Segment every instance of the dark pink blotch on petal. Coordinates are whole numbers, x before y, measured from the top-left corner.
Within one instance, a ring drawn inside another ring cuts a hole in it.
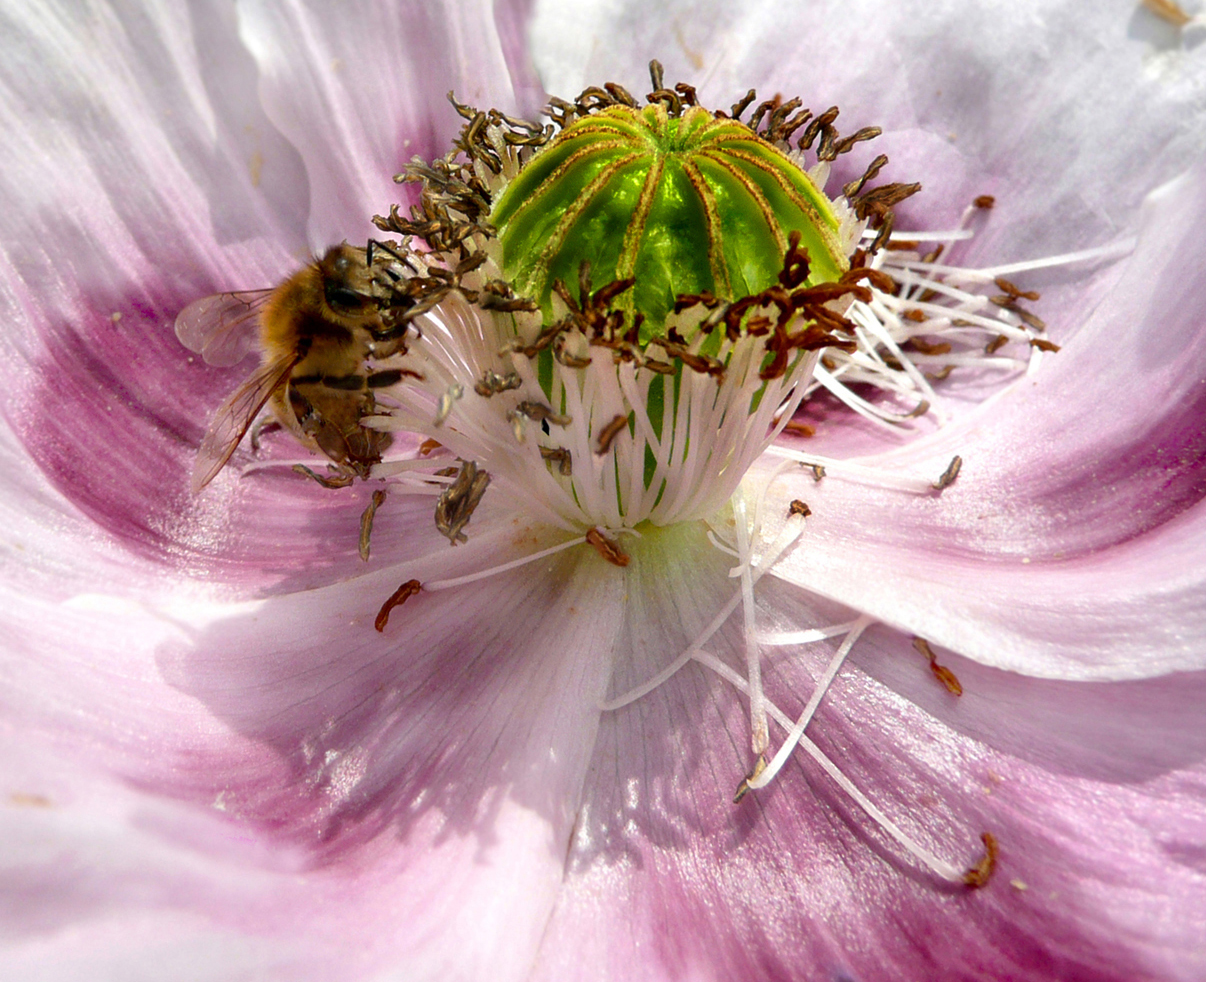
[[[51,880],[26,898],[56,925],[73,905],[130,906],[131,924],[148,918],[136,897],[174,877],[180,881],[176,903],[205,929],[273,940],[290,951],[309,950],[323,969],[299,977],[358,979],[401,965],[418,976],[525,978],[554,900],[610,665],[607,654],[620,628],[620,577],[592,552],[579,550],[533,571],[521,569],[463,590],[420,594],[395,611],[383,635],[373,630],[372,618],[401,575],[455,575],[481,568],[484,554],[501,561],[551,543],[509,522],[414,568],[267,601],[207,622],[160,622],[135,609],[108,632],[114,644],[82,663],[68,648],[18,676],[7,713],[33,741],[54,744],[57,756],[125,789],[118,798],[149,803],[135,827],[156,861],[148,871],[125,869],[104,898],[89,897],[90,881]],[[46,674],[63,680],[53,707],[33,708],[27,696],[44,688]],[[146,640],[122,652],[122,631]],[[107,622],[104,608],[90,612],[94,626]],[[30,644],[38,621],[31,611]]]

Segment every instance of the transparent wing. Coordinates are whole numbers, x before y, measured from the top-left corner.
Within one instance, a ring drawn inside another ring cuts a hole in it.
[[[178,315],[175,322],[175,332],[179,340],[190,350],[200,353],[207,363],[219,367],[228,367],[237,364],[249,353],[255,342],[259,311],[273,290],[256,290],[214,295],[197,300],[185,307]]]
[[[191,485],[194,494],[204,488],[226,464],[250,426],[275,390],[286,382],[297,360],[296,355],[291,354],[277,359],[261,367],[224,401],[217,411],[202,442],[193,468]]]

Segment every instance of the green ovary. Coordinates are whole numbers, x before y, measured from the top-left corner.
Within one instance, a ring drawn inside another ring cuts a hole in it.
[[[616,308],[645,316],[642,342],[660,332],[677,295],[709,292],[731,302],[775,284],[792,231],[798,231],[812,263],[808,285],[837,280],[849,265],[839,246],[838,220],[828,199],[786,155],[740,123],[694,107],[673,118],[660,103],[639,110],[615,106],[570,124],[498,196],[491,217],[501,242],[503,270],[518,292],[535,298],[550,319],[553,284],[561,279],[576,296],[579,267],[589,261],[593,287],[632,276],[637,283],[615,301]]]

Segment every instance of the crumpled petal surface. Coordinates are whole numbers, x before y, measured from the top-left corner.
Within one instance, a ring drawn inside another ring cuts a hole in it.
[[[539,99],[522,40],[527,5],[346,7],[334,23],[304,3],[149,11],[51,4],[6,13],[6,59],[0,59],[3,345],[0,511],[4,524],[0,891],[6,923],[0,974],[41,979],[685,978],[1196,979],[1204,973],[1203,673],[1142,677],[1200,665],[1199,447],[1191,427],[1201,349],[1191,222],[1203,191],[1196,175],[1139,219],[1142,197],[1201,152],[1204,60],[1125,5],[1015,4],[1006,11],[926,4],[737,8],[574,6],[551,54],[548,10],[541,4],[532,49],[553,92],[612,77],[638,90],[651,55],[721,105],[751,85],[841,103],[849,126],[882,123],[894,178],[945,188],[902,217],[949,224],[973,195],[996,193],[999,204],[965,258],[999,262],[1144,232],[1135,256],[1114,267],[1045,275],[1043,312],[1064,347],[1035,380],[898,459],[929,475],[966,450],[967,470],[941,501],[891,498],[834,480],[792,483],[816,514],[782,575],[759,586],[760,625],[785,630],[850,616],[836,600],[807,596],[791,579],[932,640],[968,693],[956,703],[934,680],[904,634],[880,626],[861,642],[809,732],[909,832],[956,865],[974,861],[981,830],[1002,840],[1001,870],[984,892],[947,891],[911,863],[803,757],[736,809],[728,799],[750,763],[744,701],[695,665],[644,700],[600,719],[595,704],[662,668],[735,586],[697,528],[647,538],[626,575],[585,549],[464,588],[411,598],[380,637],[369,626],[379,603],[403,579],[459,575],[548,544],[504,496],[488,497],[455,551],[432,528],[429,504],[393,496],[379,514],[368,575],[355,553],[364,488],[334,495],[287,473],[223,474],[201,498],[186,495],[188,467],[210,411],[243,375],[188,362],[170,331],[175,312],[201,294],[273,284],[313,248],[365,233],[364,219],[399,199],[389,178],[410,153],[435,154],[458,123],[442,105],[445,91],[530,112]],[[770,656],[767,691],[789,713],[798,711],[832,644]],[[890,447],[853,426],[828,423],[814,445],[828,453]],[[709,647],[736,666],[741,648],[734,620]],[[1094,368],[1083,392],[1053,389],[1083,363]],[[985,580],[985,593],[954,590],[968,567]],[[799,39],[826,36],[831,55],[814,57]],[[1177,347],[1145,341],[1158,319]],[[1011,612],[1030,582],[1040,603]],[[1059,515],[1057,497],[1071,493],[1078,514]],[[1101,396],[1131,385],[1133,406]],[[1093,410],[1067,423],[1066,402]]]

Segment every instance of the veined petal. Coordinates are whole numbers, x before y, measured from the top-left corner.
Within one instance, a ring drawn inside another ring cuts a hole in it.
[[[421,594],[395,613],[383,636],[371,629],[372,614],[397,572],[255,604],[142,611],[134,604],[95,596],[57,610],[64,633],[78,633],[84,623],[102,640],[83,651],[48,643],[46,607],[28,603],[12,633],[5,715],[29,746],[53,747],[58,769],[26,769],[9,784],[15,798],[0,816],[27,838],[31,815],[50,818],[59,832],[30,854],[10,856],[3,891],[23,911],[22,930],[8,950],[9,965],[37,964],[51,946],[66,945],[76,919],[63,912],[88,911],[82,944],[94,949],[99,974],[136,956],[115,930],[124,921],[136,946],[161,924],[160,950],[182,962],[202,939],[251,939],[224,964],[269,963],[266,977],[361,979],[402,964],[417,977],[525,978],[559,886],[565,850],[593,741],[622,607],[620,574],[585,550],[459,590]],[[422,566],[425,574],[454,574],[529,552],[540,536],[508,522]],[[74,850],[87,876],[54,875],[63,848]],[[55,699],[36,698],[56,678]],[[89,827],[88,809],[98,810],[105,820]]]
[[[1086,727],[1078,736],[1068,729],[1059,748],[1044,748],[1045,714],[1016,718],[1008,749],[961,732],[991,716],[998,734],[1009,726],[989,697],[947,711],[948,725],[854,668],[841,673],[808,732],[849,778],[922,844],[956,864],[975,862],[982,831],[991,831],[1002,846],[996,873],[983,891],[945,888],[914,867],[802,751],[772,787],[732,803],[735,785],[750,765],[747,704],[728,684],[698,665],[689,665],[651,695],[605,716],[570,855],[566,881],[542,948],[536,979],[566,979],[943,979],[1193,979],[1203,968],[1193,916],[1205,897],[1196,814],[1206,793],[1200,746],[1152,759],[1142,773],[1134,769],[1136,747],[1149,745],[1141,720],[1096,747],[1089,718],[1101,705],[1078,707],[1066,683],[1030,683]],[[725,560],[695,534],[673,530],[673,563],[699,575],[646,575],[637,592],[644,627],[619,658],[642,678],[664,668],[657,654],[674,635],[684,648],[692,636],[691,612],[715,609],[735,587],[724,575]],[[800,711],[838,641],[768,652],[762,666],[767,695],[791,717]],[[760,624],[833,623],[849,613],[778,583],[760,592]],[[953,702],[903,635],[878,627],[856,646],[856,664],[907,666],[942,699]],[[741,672],[739,623],[720,630],[704,648]],[[1141,704],[1134,689],[1121,698]]]
[[[991,665],[1036,675],[1073,678],[1134,678],[1202,667],[1206,583],[1200,559],[1206,546],[1206,439],[1202,379],[1206,366],[1206,338],[1200,326],[1206,299],[1197,274],[1198,227],[1206,210],[1206,171],[1197,170],[1151,196],[1135,254],[1120,267],[1116,284],[1065,346],[1037,372],[935,437],[867,463],[883,468],[940,474],[954,453],[965,458],[959,480],[939,497],[875,491],[828,479],[814,488],[798,480],[783,483],[782,500],[804,493],[815,513],[806,542],[776,570],[777,574]]]
[[[473,104],[514,105],[508,66],[494,26],[493,4],[484,0],[454,4],[409,3],[400,5],[344,4],[335,18],[324,4],[295,0],[288,3],[249,3],[240,8],[240,35],[256,58],[262,75],[260,95],[270,116],[303,156],[311,185],[310,244],[315,251],[346,238],[355,242],[378,233],[369,221],[374,211],[382,213],[401,196],[392,179],[416,154],[426,159],[442,155],[461,122],[446,103],[449,90]]]

